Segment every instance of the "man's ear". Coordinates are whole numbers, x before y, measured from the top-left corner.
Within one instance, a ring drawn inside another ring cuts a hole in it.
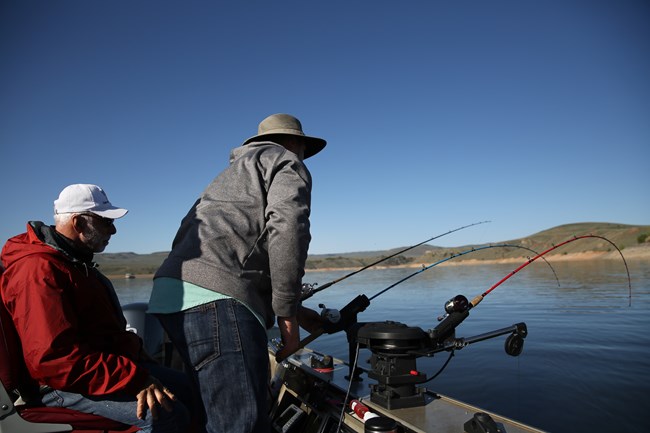
[[[73,228],[75,232],[80,233],[84,232],[88,224],[88,223],[86,219],[83,215],[77,214],[73,216],[71,220],[72,224],[72,228]]]

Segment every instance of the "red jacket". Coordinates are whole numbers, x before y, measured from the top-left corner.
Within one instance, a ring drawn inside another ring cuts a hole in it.
[[[126,323],[113,288],[109,280],[93,267],[92,261],[84,262],[71,256],[52,228],[38,222],[29,222],[27,232],[9,239],[2,250],[1,258],[5,269],[0,280],[0,295],[12,318],[23,346],[23,355],[30,375],[41,384],[60,390],[95,396],[119,392],[135,395],[143,388],[149,372],[136,364],[142,349],[142,340],[135,334],[125,330]]]

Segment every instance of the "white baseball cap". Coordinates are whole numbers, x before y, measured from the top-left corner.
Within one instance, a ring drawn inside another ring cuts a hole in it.
[[[105,218],[116,219],[123,217],[129,211],[112,205],[103,189],[96,185],[88,184],[74,184],[68,186],[62,190],[57,200],[54,201],[54,214],[90,212]]]

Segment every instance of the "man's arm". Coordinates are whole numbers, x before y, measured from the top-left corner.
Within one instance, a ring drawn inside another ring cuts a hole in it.
[[[308,308],[300,306],[298,310],[297,316],[284,318],[278,316],[278,324],[281,334],[283,344],[283,348],[276,353],[276,360],[280,361],[297,351],[300,347],[300,341],[299,326],[311,333],[315,333],[322,334],[325,321],[318,312]]]
[[[280,162],[276,161],[273,178],[268,191],[265,213],[268,244],[269,269],[272,283],[272,308],[275,316],[288,318],[296,316],[302,287],[302,280],[310,239],[310,225],[311,177],[305,166],[290,152],[286,151]]]
[[[281,360],[298,350],[300,342],[300,336],[297,316],[292,316],[290,317],[278,317],[277,320],[278,326],[280,330],[283,347],[276,354],[276,360]]]

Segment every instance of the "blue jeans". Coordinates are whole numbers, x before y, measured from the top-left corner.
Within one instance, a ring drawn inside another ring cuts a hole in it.
[[[82,412],[95,414],[129,425],[139,427],[143,433],[174,433],[185,432],[190,424],[190,417],[187,407],[182,403],[191,401],[191,390],[188,386],[187,374],[152,363],[143,363],[143,366],[149,370],[150,374],[160,380],[177,398],[172,412],[168,412],[160,407],[158,411],[158,420],[154,421],[147,409],[146,418],[142,420],[136,417],[137,403],[136,397],[129,395],[89,396],[58,390],[50,391],[42,396],[42,403],[49,407],[64,407]]]
[[[210,433],[267,433],[271,430],[268,415],[268,401],[269,365],[266,330],[246,306],[233,299],[223,299],[198,306],[181,312],[169,314],[156,314],[182,359],[193,375],[194,383],[202,399],[206,430]]]

